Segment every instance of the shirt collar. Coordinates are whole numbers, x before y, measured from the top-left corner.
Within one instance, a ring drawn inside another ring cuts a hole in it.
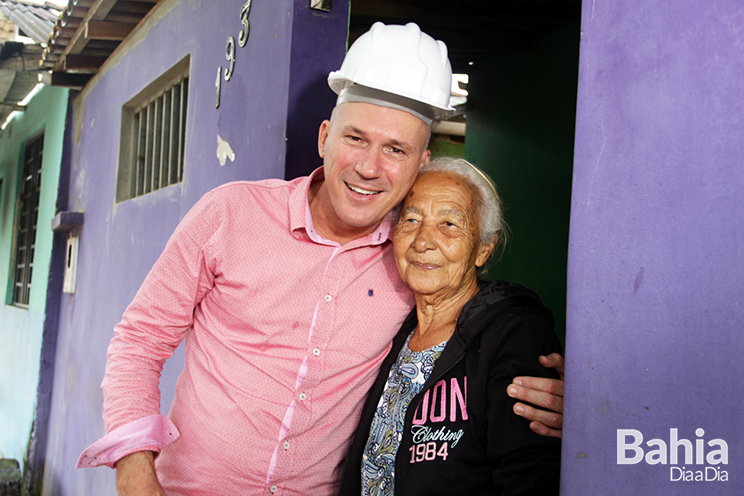
[[[314,242],[334,246],[340,246],[337,242],[325,239],[322,235],[315,231],[309,205],[308,197],[310,186],[313,182],[325,179],[322,165],[313,171],[310,175],[302,179],[290,195],[289,204],[290,228],[291,232],[296,235],[299,229],[303,229]],[[393,230],[392,225],[394,213],[390,212],[384,218],[376,230],[364,237],[348,243],[349,246],[378,245],[385,243],[388,239],[392,239]]]

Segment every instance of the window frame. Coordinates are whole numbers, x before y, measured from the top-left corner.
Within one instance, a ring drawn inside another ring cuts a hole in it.
[[[139,197],[183,181],[186,128],[188,112],[188,97],[190,62],[190,56],[187,55],[146,87],[122,106],[120,150],[117,174],[116,203]],[[172,104],[178,94],[178,106]]]
[[[33,269],[38,228],[39,208],[41,200],[41,182],[43,173],[44,131],[27,141],[23,153],[23,166],[19,169],[22,174],[19,180],[19,189],[14,227],[14,239],[12,268],[10,276],[11,280],[10,305],[25,308],[29,308],[33,276]]]

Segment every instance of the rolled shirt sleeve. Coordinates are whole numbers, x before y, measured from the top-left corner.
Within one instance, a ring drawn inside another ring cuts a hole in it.
[[[114,469],[117,461],[130,454],[140,451],[151,451],[157,454],[180,436],[179,432],[170,420],[164,416],[156,414],[130,422],[113,430],[84,450],[76,464],[76,468],[96,467],[104,465]]]

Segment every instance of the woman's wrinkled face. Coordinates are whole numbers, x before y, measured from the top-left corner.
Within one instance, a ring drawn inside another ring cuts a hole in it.
[[[450,172],[426,172],[419,176],[404,200],[394,236],[394,251],[399,272],[403,280],[418,294],[445,296],[477,287],[477,268],[483,265],[493,249],[492,245],[482,246],[479,240],[478,219],[476,209],[476,200],[470,187],[459,177]]]

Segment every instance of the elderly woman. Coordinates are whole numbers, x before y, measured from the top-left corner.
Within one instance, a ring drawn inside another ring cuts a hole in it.
[[[560,344],[553,331],[552,315],[531,290],[501,281],[483,282],[477,278],[498,245],[505,241],[500,201],[492,181],[481,171],[462,159],[437,159],[423,169],[403,203],[394,236],[394,251],[400,275],[415,293],[416,308],[402,325],[365,405],[355,439],[346,462],[340,495],[396,495],[558,494],[560,439],[539,436],[530,430],[528,421],[511,413],[515,401],[506,394],[507,386],[516,375],[552,377],[553,371],[540,367],[534,357],[560,351]]]

